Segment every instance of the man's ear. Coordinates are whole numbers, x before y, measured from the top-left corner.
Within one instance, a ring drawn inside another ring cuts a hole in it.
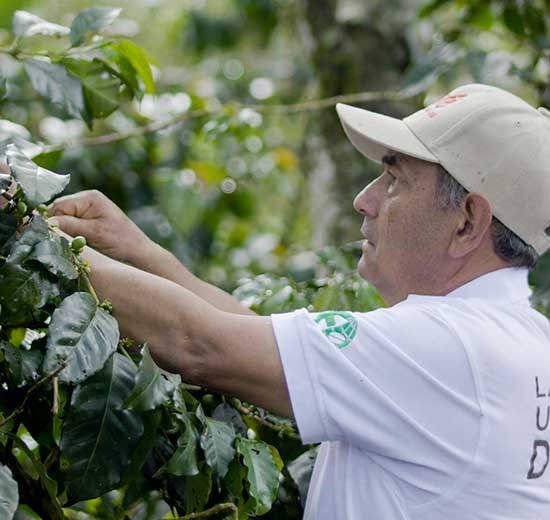
[[[476,193],[468,193],[464,198],[456,212],[456,225],[449,249],[449,254],[454,258],[459,258],[467,255],[478,248],[490,231],[489,229],[491,225],[493,216],[491,204],[484,196]]]

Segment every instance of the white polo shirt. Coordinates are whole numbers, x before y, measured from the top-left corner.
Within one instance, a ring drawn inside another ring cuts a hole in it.
[[[304,443],[322,442],[308,494],[305,520],[550,520],[550,354],[550,327],[547,318],[530,307],[526,269],[506,268],[482,276],[442,297],[413,295],[393,307],[365,313],[337,312],[309,313],[305,310],[271,316],[297,424]]]

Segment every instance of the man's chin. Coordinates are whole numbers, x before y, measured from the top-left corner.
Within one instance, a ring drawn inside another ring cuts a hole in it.
[[[357,264],[357,269],[359,276],[370,283],[374,284],[373,279],[374,274],[372,270],[372,265],[366,260],[364,255],[362,255]]]

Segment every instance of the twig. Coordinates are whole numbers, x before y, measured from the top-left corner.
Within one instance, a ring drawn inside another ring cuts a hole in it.
[[[99,305],[100,301],[94,289],[88,276],[86,272],[82,271],[81,276],[85,286],[88,291],[94,298],[97,304]]]
[[[295,440],[301,440],[299,434],[295,432],[292,428],[286,425],[281,425],[275,424],[255,414],[252,409],[246,407],[236,400],[231,398],[231,403],[239,412],[248,417],[254,420],[260,424],[279,433]]]
[[[127,359],[135,366],[136,364],[135,362],[124,347],[119,342],[118,348]]]
[[[238,508],[233,503],[229,502],[227,503],[222,503],[202,512],[194,513],[176,518],[175,520],[191,520],[210,517],[219,513],[226,511],[232,513],[234,520],[238,520]]]
[[[291,114],[300,112],[326,109],[334,106],[338,103],[357,103],[375,101],[399,101],[414,98],[415,94],[403,92],[395,92],[373,91],[342,95],[285,105],[254,104],[246,105],[239,103],[233,103],[234,109],[239,110],[250,109],[258,112],[280,114],[284,113]],[[134,137],[146,135],[192,119],[219,114],[224,110],[224,106],[214,109],[203,109],[180,113],[169,118],[144,125],[122,133],[113,133],[71,141],[55,145],[50,145],[43,148],[42,153],[48,153],[81,146],[94,146],[119,142]]]
[[[54,377],[53,380],[53,402],[51,411],[53,416],[57,416],[59,412],[59,396],[58,377]]]
[[[65,360],[56,370],[48,374],[35,383],[27,392],[21,404],[8,416],[0,423],[0,429],[7,424],[15,418],[23,413],[26,405],[32,394],[40,387],[49,381],[57,376],[67,365],[67,363]]]
[[[183,390],[192,391],[199,391],[204,390],[204,388],[198,385],[188,384],[190,383],[181,382],[180,385]]]

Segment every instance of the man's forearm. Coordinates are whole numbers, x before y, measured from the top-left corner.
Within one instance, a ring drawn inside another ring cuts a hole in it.
[[[292,416],[292,409],[270,317],[240,315],[222,311],[182,286],[166,279],[113,260],[89,248],[85,248],[81,258],[91,264],[90,278],[99,298],[107,298],[113,304],[113,313],[119,324],[121,332],[141,343],[147,342],[155,362],[163,369],[180,373],[185,380],[248,401],[282,415]]]
[[[254,315],[255,313],[243,305],[234,297],[220,289],[199,279],[195,276],[171,253],[155,243],[152,244],[145,254],[143,251],[136,251],[140,254],[131,259],[131,264],[137,268],[143,270],[171,281],[187,289],[219,309],[228,312],[235,314],[239,314]]]
[[[206,330],[205,317],[212,314],[213,306],[188,290],[168,280],[113,260],[87,248],[83,258],[89,261],[92,267],[90,277],[92,284],[100,299],[107,298],[112,304],[122,335],[131,337],[141,343],[147,342],[158,364],[168,370],[181,373],[188,381],[200,384],[206,384],[197,374],[197,367],[203,366],[208,354],[203,348],[205,344],[200,339]]]

